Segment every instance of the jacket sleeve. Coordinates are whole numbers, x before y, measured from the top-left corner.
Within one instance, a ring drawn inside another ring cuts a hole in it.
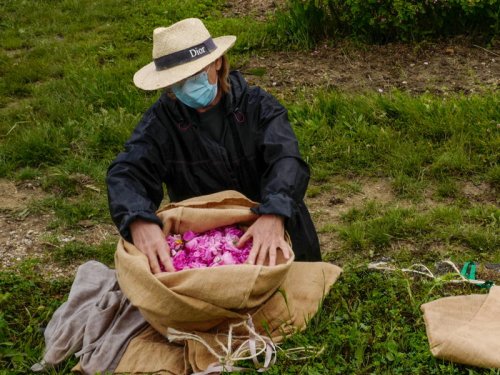
[[[130,224],[137,219],[141,219],[163,225],[155,213],[163,198],[163,182],[165,178],[166,168],[164,152],[168,147],[166,132],[162,131],[162,126],[151,108],[143,117],[125,146],[125,151],[119,154],[108,169],[106,180],[107,184],[109,209],[113,220],[119,230],[122,237],[131,243]]]
[[[286,109],[271,95],[260,89],[259,98],[260,102],[259,109],[260,142],[259,142],[260,152],[263,158],[265,169],[260,185],[261,204],[253,210],[258,214],[276,214],[291,219],[298,213],[298,204],[303,201],[310,175],[308,166],[301,158],[296,137],[289,122]]]

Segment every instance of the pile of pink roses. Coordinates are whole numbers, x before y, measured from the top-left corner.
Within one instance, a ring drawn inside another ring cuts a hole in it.
[[[221,227],[197,234],[191,231],[187,231],[182,235],[178,234],[168,235],[166,239],[171,252],[171,256],[175,270],[178,271],[186,269],[212,267],[222,265],[242,264],[247,260],[252,246],[252,240],[247,241],[241,248],[235,247],[244,231],[234,225],[230,226]]]

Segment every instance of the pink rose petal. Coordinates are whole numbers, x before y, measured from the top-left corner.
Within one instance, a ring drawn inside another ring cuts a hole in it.
[[[211,267],[222,265],[241,264],[245,262],[250,252],[252,245],[251,239],[245,243],[241,249],[235,246],[244,232],[236,226],[227,226],[210,230],[203,233],[197,233],[190,231],[185,232],[182,236],[177,234],[167,236],[166,240],[170,248],[174,267],[177,270]]]
[[[183,240],[185,241],[189,241],[196,237],[198,235],[195,232],[191,231],[186,231],[182,236]]]

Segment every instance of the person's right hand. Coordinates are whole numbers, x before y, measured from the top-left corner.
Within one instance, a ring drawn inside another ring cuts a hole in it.
[[[160,226],[154,223],[138,219],[131,223],[130,228],[134,245],[143,253],[147,256],[152,273],[156,274],[161,272],[160,263],[167,272],[175,272],[170,255],[170,250]]]

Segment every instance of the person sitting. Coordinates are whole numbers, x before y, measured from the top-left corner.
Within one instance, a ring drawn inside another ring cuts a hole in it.
[[[153,61],[134,74],[134,85],[145,90],[165,89],[159,98],[147,111],[127,142],[124,149],[110,165],[106,177],[110,213],[123,238],[132,243],[146,255],[153,273],[174,270],[160,220],[155,214],[164,196],[163,185],[167,188],[169,199],[173,202],[226,190],[236,190],[259,204],[252,210],[259,215],[240,240],[239,247],[252,237],[253,243],[247,263],[263,265],[267,258],[270,266],[275,264],[277,251],[282,251],[285,258],[290,256],[291,249],[284,236],[286,230],[290,237],[295,259],[303,261],[321,261],[321,255],[317,234],[304,199],[310,175],[308,166],[301,157],[296,137],[289,122],[286,109],[271,95],[259,87],[250,87],[238,71],[230,71],[226,52],[235,44],[236,36],[212,37],[201,20],[190,17],[167,27],[155,28],[153,35]]]

